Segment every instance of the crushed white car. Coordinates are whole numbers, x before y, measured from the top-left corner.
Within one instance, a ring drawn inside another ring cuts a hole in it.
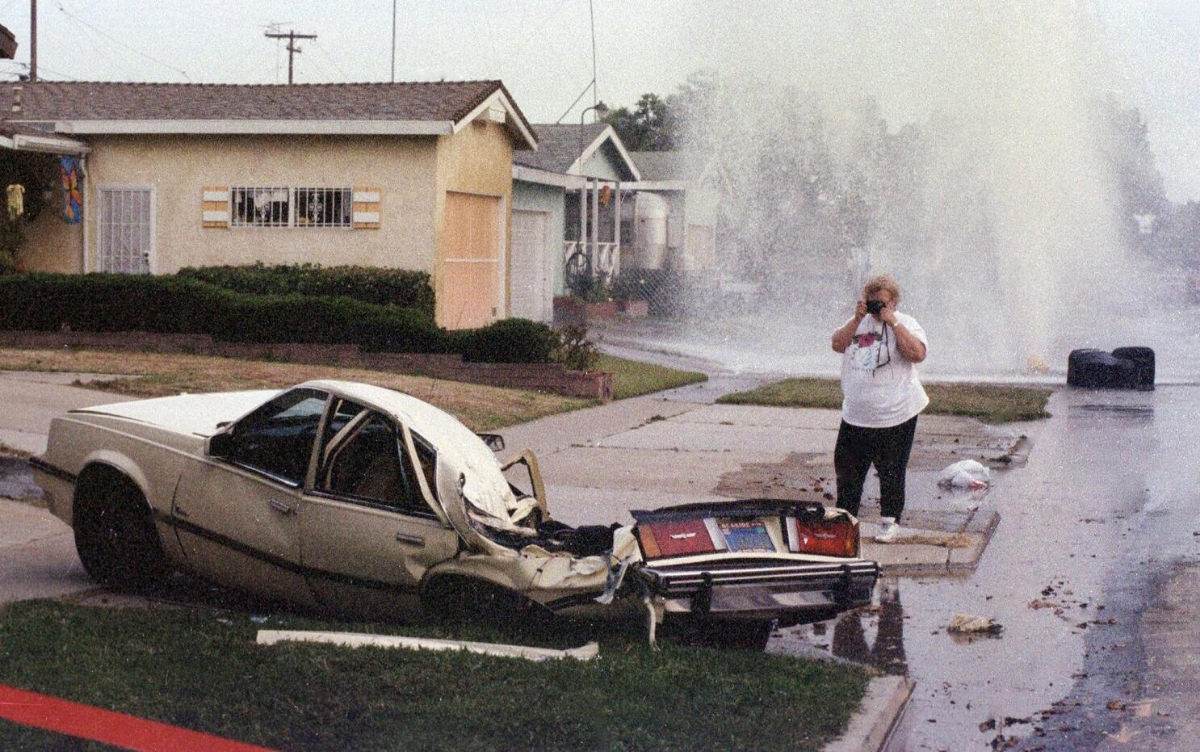
[[[31,462],[52,512],[72,526],[79,555],[90,577],[116,589],[136,590],[150,588],[178,568],[220,584],[315,609],[373,617],[414,618],[424,614],[472,614],[501,608],[531,615],[599,616],[643,612],[653,625],[674,619],[759,625],[813,622],[868,603],[880,566],[859,556],[859,522],[847,513],[807,501],[749,500],[634,511],[635,525],[573,527],[551,518],[535,456],[526,451],[503,466],[494,453],[503,443],[499,436],[477,435],[444,411],[403,393],[359,383],[314,380],[281,392],[244,392],[166,397],[75,410],[53,420],[46,453]]]

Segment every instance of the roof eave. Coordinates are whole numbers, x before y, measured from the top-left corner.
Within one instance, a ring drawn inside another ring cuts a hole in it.
[[[518,148],[522,149],[537,150],[538,144],[530,125],[515,106],[502,87],[498,88],[478,105],[453,125],[453,131],[457,133],[483,115],[496,104],[502,105],[505,111],[505,120],[504,125],[513,135],[519,144]]]
[[[603,130],[589,143],[568,168],[566,172],[577,175],[582,174],[583,167],[595,152],[601,148],[606,141],[611,142],[617,150],[625,168],[634,181],[641,181],[640,172],[614,130],[610,124]]]
[[[559,187],[567,189],[579,189],[585,187],[586,181],[582,176],[565,174],[521,165],[514,165],[512,172],[513,179],[529,183]]]
[[[433,136],[454,133],[454,123],[450,121],[336,120],[271,120],[227,119],[223,120],[61,120],[55,122],[55,131],[59,133],[82,135],[362,135],[400,135]]]
[[[91,149],[87,144],[71,139],[59,137],[50,134],[44,135],[36,135],[20,133],[15,133],[10,136],[0,135],[0,148],[17,151],[36,152],[58,154],[72,154],[83,155],[89,153]]]

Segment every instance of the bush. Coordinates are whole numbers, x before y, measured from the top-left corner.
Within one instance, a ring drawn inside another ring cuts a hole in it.
[[[237,292],[259,295],[284,295],[297,294],[316,297],[347,297],[367,303],[396,306],[420,311],[431,317],[434,313],[434,294],[428,273],[408,270],[353,266],[324,267],[312,264],[266,266],[259,263],[245,266],[219,266],[181,269],[176,276],[208,283]]]
[[[555,361],[563,363],[568,369],[579,371],[589,371],[595,368],[599,360],[600,355],[595,344],[588,339],[586,328],[578,325],[564,327],[561,334],[561,344],[554,356]]]
[[[281,295],[256,295],[239,293],[187,278],[103,274],[63,275],[38,273],[0,277],[0,328],[51,331],[65,329],[102,332],[123,331],[207,334],[218,340],[249,342],[348,343],[371,349],[412,352],[445,352],[449,347],[448,333],[436,326],[429,315],[410,309],[377,305],[350,298],[311,297],[299,294]]]
[[[552,357],[561,344],[560,336],[548,325],[520,318],[510,318],[497,321],[487,326],[457,335],[464,361],[473,362],[546,363],[551,361]]]

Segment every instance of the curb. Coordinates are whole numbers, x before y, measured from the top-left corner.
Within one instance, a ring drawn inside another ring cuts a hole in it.
[[[887,743],[903,715],[915,687],[915,682],[905,676],[887,676],[871,680],[858,711],[852,717],[845,733],[822,748],[822,752],[880,752]]]
[[[977,534],[981,537],[967,549],[950,549],[935,562],[927,561],[887,563],[880,561],[887,576],[910,577],[948,576],[953,577],[969,576],[975,569],[988,546],[1000,522],[999,512],[991,511],[985,515],[972,517],[960,532]]]

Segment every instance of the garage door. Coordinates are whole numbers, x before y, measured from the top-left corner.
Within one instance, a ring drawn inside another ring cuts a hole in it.
[[[502,249],[501,198],[460,193],[447,193],[445,214],[446,254],[441,266],[441,288],[438,303],[438,322],[449,329],[475,328],[486,325],[503,315],[502,290]]]
[[[549,323],[552,315],[551,257],[546,248],[546,231],[548,224],[548,214],[544,212],[519,211],[512,212],[511,247],[512,258],[511,271],[511,315]]]

